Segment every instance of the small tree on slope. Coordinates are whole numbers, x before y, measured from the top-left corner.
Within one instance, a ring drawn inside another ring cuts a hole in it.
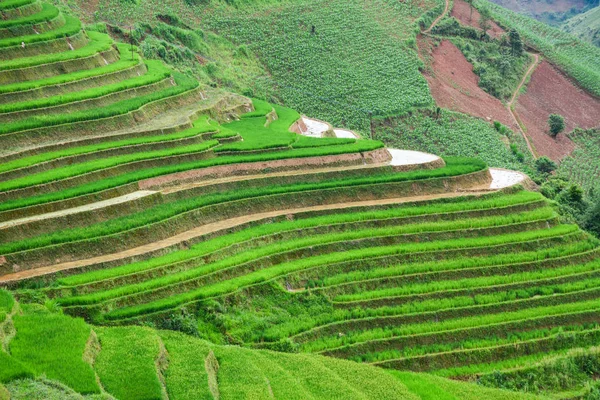
[[[556,114],[552,114],[549,116],[548,123],[551,135],[555,137],[561,132],[565,129],[565,123],[564,118],[560,115]]]

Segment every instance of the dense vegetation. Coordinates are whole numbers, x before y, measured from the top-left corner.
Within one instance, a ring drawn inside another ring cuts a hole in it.
[[[599,389],[589,381],[600,370],[594,357],[600,330],[600,242],[572,222],[600,232],[600,201],[594,199],[594,131],[572,133],[582,149],[559,167],[549,159],[532,159],[523,140],[504,126],[435,107],[416,50],[416,31],[426,30],[443,11],[442,1],[316,0],[295,2],[112,0],[78,6],[78,13],[97,12],[85,32],[79,20],[63,12],[79,2],[60,2],[58,6],[30,0],[0,0],[0,47],[6,60],[0,68],[0,280],[0,293],[0,398],[111,400],[279,398],[290,399],[535,399],[537,395],[573,389],[579,396],[594,396]],[[473,65],[486,91],[505,101],[516,87],[530,58],[508,41],[473,36],[473,30],[448,17],[432,34],[450,36]],[[542,194],[524,190],[533,184],[520,173],[490,169],[487,165],[529,172],[542,186]],[[336,131],[320,121],[305,121],[294,108],[366,136]],[[567,384],[557,384],[541,374],[565,367]],[[384,142],[401,148],[432,152],[441,156],[385,148]],[[253,99],[221,91],[222,87],[269,100]],[[568,164],[587,163],[585,176]],[[535,395],[486,388],[481,385],[530,392]],[[480,386],[445,379],[480,380]],[[326,133],[304,132],[322,124]]]

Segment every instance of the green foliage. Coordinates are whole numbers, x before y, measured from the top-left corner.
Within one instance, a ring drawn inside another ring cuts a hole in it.
[[[7,10],[21,7],[35,2],[37,0],[5,0],[0,3],[0,10]]]
[[[16,379],[32,378],[34,377],[33,373],[30,368],[29,368],[22,363],[3,351],[0,351],[0,365],[2,365],[2,368],[0,368],[0,383],[6,383]]]
[[[65,16],[66,21],[65,25],[55,30],[28,36],[22,36],[14,38],[10,38],[0,39],[0,48],[20,45],[24,43],[28,44],[33,43],[47,41],[64,37],[68,37],[80,32],[82,27],[79,19],[69,16]]]
[[[556,114],[551,114],[548,119],[548,124],[550,133],[552,136],[556,136],[565,129],[565,123],[564,119],[565,118],[560,115]]]
[[[92,56],[97,53],[109,50],[113,43],[112,39],[107,35],[92,31],[87,33],[91,41],[85,46],[72,51],[47,54],[29,57],[10,59],[12,60],[3,61],[0,66],[0,70],[10,70],[30,67],[42,64],[54,63],[79,59]]]
[[[557,174],[562,177],[581,186],[588,193],[595,191],[596,194],[600,194],[600,187],[598,184],[600,177],[600,131],[592,129],[588,130],[576,129],[568,135],[577,145],[575,149],[570,155],[565,157],[561,162]]]
[[[37,375],[45,374],[48,378],[59,380],[80,393],[86,394],[100,392],[91,366],[83,361],[82,355],[90,334],[90,327],[82,320],[58,314],[51,314],[29,306],[24,315],[15,315],[14,322],[18,335],[10,342],[10,350],[13,357],[32,370]]]
[[[53,151],[32,156],[20,158],[4,163],[0,167],[0,172],[11,171],[20,168],[29,167],[41,163],[58,159],[64,157],[73,156],[92,153],[110,149],[115,149],[121,147],[173,141],[197,136],[204,133],[217,131],[218,127],[217,123],[213,121],[209,122],[210,117],[204,116],[194,122],[194,127],[189,129],[169,134],[163,134],[156,136],[145,136],[123,140],[102,142],[101,143],[78,147],[72,147],[61,150]],[[102,163],[104,166],[108,165],[105,158]]]
[[[206,151],[217,145],[219,141],[213,140],[192,145],[188,145],[160,150],[149,151],[104,158],[79,164],[58,168],[24,177],[6,181],[0,185],[0,191],[11,190],[41,184],[91,172],[133,162],[193,153],[201,153]]]
[[[543,174],[548,174],[552,172],[558,168],[557,164],[546,156],[543,156],[535,160],[535,166],[538,171],[539,172]]]
[[[512,135],[506,127],[502,136],[488,123],[482,120],[449,111],[443,110],[439,116],[426,111],[415,112],[399,117],[386,119],[376,124],[375,138],[383,141],[390,147],[415,150],[446,156],[478,157],[491,166],[528,171],[527,164],[533,162],[529,154],[521,160],[516,154],[526,150],[526,146],[519,135]],[[509,133],[516,152],[512,151],[505,146],[501,139]]]
[[[485,0],[476,0],[475,4],[479,8],[483,6],[490,9],[493,19],[509,29],[516,29],[519,33],[525,44],[530,46],[542,53],[553,63],[557,65],[584,88],[596,96],[600,96],[600,68],[598,68],[598,60],[600,56],[600,48],[581,41],[574,36],[542,23],[524,15],[519,14]]]
[[[480,77],[478,85],[491,95],[505,101],[509,100],[519,84],[522,76],[525,74],[530,60],[528,55],[522,52],[517,55],[511,47],[495,41],[487,43],[456,38],[452,40],[473,66],[473,72]]]
[[[372,111],[376,116],[402,113],[414,107],[429,106],[433,103],[425,80],[418,70],[422,65],[415,51],[403,40],[414,36],[415,21],[423,13],[423,5],[410,2],[401,4],[381,2],[366,8],[360,1],[335,1],[326,3],[314,2],[284,3],[281,7],[264,12],[250,13],[228,9],[215,13],[206,20],[207,26],[235,42],[246,45],[257,54],[271,73],[278,90],[274,94],[291,107],[334,124],[365,131],[369,125],[368,111]],[[426,2],[425,9],[432,5]],[[315,34],[310,32],[315,25]]]
[[[52,126],[69,123],[106,118],[124,114],[137,109],[150,102],[177,95],[193,89],[198,86],[198,82],[190,77],[174,72],[173,77],[177,85],[142,96],[113,103],[105,107],[75,112],[67,114],[46,115],[31,117],[16,122],[5,124],[0,128],[0,134],[4,134],[42,127]]]
[[[59,15],[59,10],[51,4],[46,3],[42,3],[42,11],[31,15],[20,18],[4,20],[0,21],[0,29],[4,29],[14,27],[14,28],[25,25],[32,25],[46,21],[51,20],[55,18]],[[7,2],[3,2],[0,4],[4,4]]]
[[[304,182],[236,190],[214,194],[210,193],[190,199],[186,198],[168,203],[158,205],[150,209],[86,227],[58,231],[45,235],[41,235],[34,238],[11,242],[0,245],[0,253],[4,254],[78,240],[95,238],[124,231],[162,221],[179,214],[206,206],[244,199],[261,197],[279,194],[294,193],[317,190],[348,188],[364,185],[371,185],[385,183],[413,181],[461,175],[478,171],[484,169],[485,165],[477,160],[461,159],[446,159],[447,167],[434,170],[423,170],[395,173],[374,174],[367,177],[351,177],[347,179],[326,180],[318,182]]]
[[[596,348],[589,351],[575,351],[568,355],[549,359],[531,367],[522,368],[511,371],[497,371],[480,377],[478,383],[487,386],[534,393],[547,392],[562,392],[575,389],[592,380],[600,371],[600,362]]]
[[[157,369],[155,363],[159,356],[160,345],[156,332],[149,328],[135,327],[116,327],[114,328],[96,328],[101,348],[94,365],[96,371],[104,388],[117,399],[146,400],[162,400],[161,385],[157,375]]]
[[[86,100],[100,97],[112,94],[117,92],[141,87],[159,82],[167,78],[171,75],[171,71],[164,66],[160,61],[145,61],[147,68],[147,73],[143,75],[120,81],[115,83],[80,91],[55,96],[20,102],[16,102],[0,105],[0,113],[6,113],[58,106],[73,102]]]
[[[120,54],[120,60],[105,66],[93,69],[78,71],[42,79],[5,85],[0,86],[0,94],[31,90],[47,86],[64,84],[88,78],[97,77],[130,68],[138,64],[140,61],[138,54],[134,54],[133,60],[127,45],[121,44],[117,44]]]

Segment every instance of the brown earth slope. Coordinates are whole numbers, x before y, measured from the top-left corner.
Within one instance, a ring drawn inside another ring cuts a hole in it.
[[[576,127],[589,128],[600,126],[600,99],[594,97],[574,85],[568,78],[547,62],[543,61],[535,70],[527,87],[527,91],[518,98],[515,110],[526,129],[528,136],[532,142],[538,154],[547,156],[557,161],[567,155],[574,149],[574,145],[565,133],[569,132]],[[565,119],[566,127],[564,132],[553,138],[547,134],[548,128],[547,120],[551,113],[561,114]]]
[[[469,26],[480,29],[480,15],[477,9],[473,8],[472,13],[469,4],[462,0],[455,0],[451,15],[464,25]],[[492,37],[497,38],[506,32],[502,28],[493,21],[490,21],[490,28],[487,33]]]
[[[438,106],[482,118],[491,121],[496,120],[508,126],[513,130],[517,128],[509,113],[500,101],[482,90],[478,85],[479,77],[472,71],[472,66],[457,47],[448,40],[443,40],[436,48],[430,39],[420,38],[419,43],[420,52],[428,67],[424,74],[429,84],[433,96]]]

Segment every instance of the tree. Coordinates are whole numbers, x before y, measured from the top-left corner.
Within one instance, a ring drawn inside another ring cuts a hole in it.
[[[535,162],[536,169],[541,173],[546,174],[548,174],[557,169],[557,164],[549,158],[545,156],[541,156],[543,157],[538,158]]]
[[[474,0],[466,0],[470,7],[470,19],[468,20],[472,21],[473,8],[474,8],[473,4]]]
[[[600,237],[600,196],[593,206],[589,208],[586,214],[584,222],[584,228],[592,232],[597,236]]]
[[[512,55],[517,57],[522,55],[523,51],[523,43],[519,34],[516,30],[512,29],[511,29],[509,33],[509,44],[511,48]]]
[[[548,123],[551,135],[554,137],[556,136],[565,129],[565,123],[564,118],[560,115],[556,114],[552,114],[549,116]]]
[[[481,28],[484,32],[484,34],[488,34],[487,33],[491,26],[490,22],[491,18],[491,14],[490,10],[486,7],[480,9],[480,17],[479,24]]]

